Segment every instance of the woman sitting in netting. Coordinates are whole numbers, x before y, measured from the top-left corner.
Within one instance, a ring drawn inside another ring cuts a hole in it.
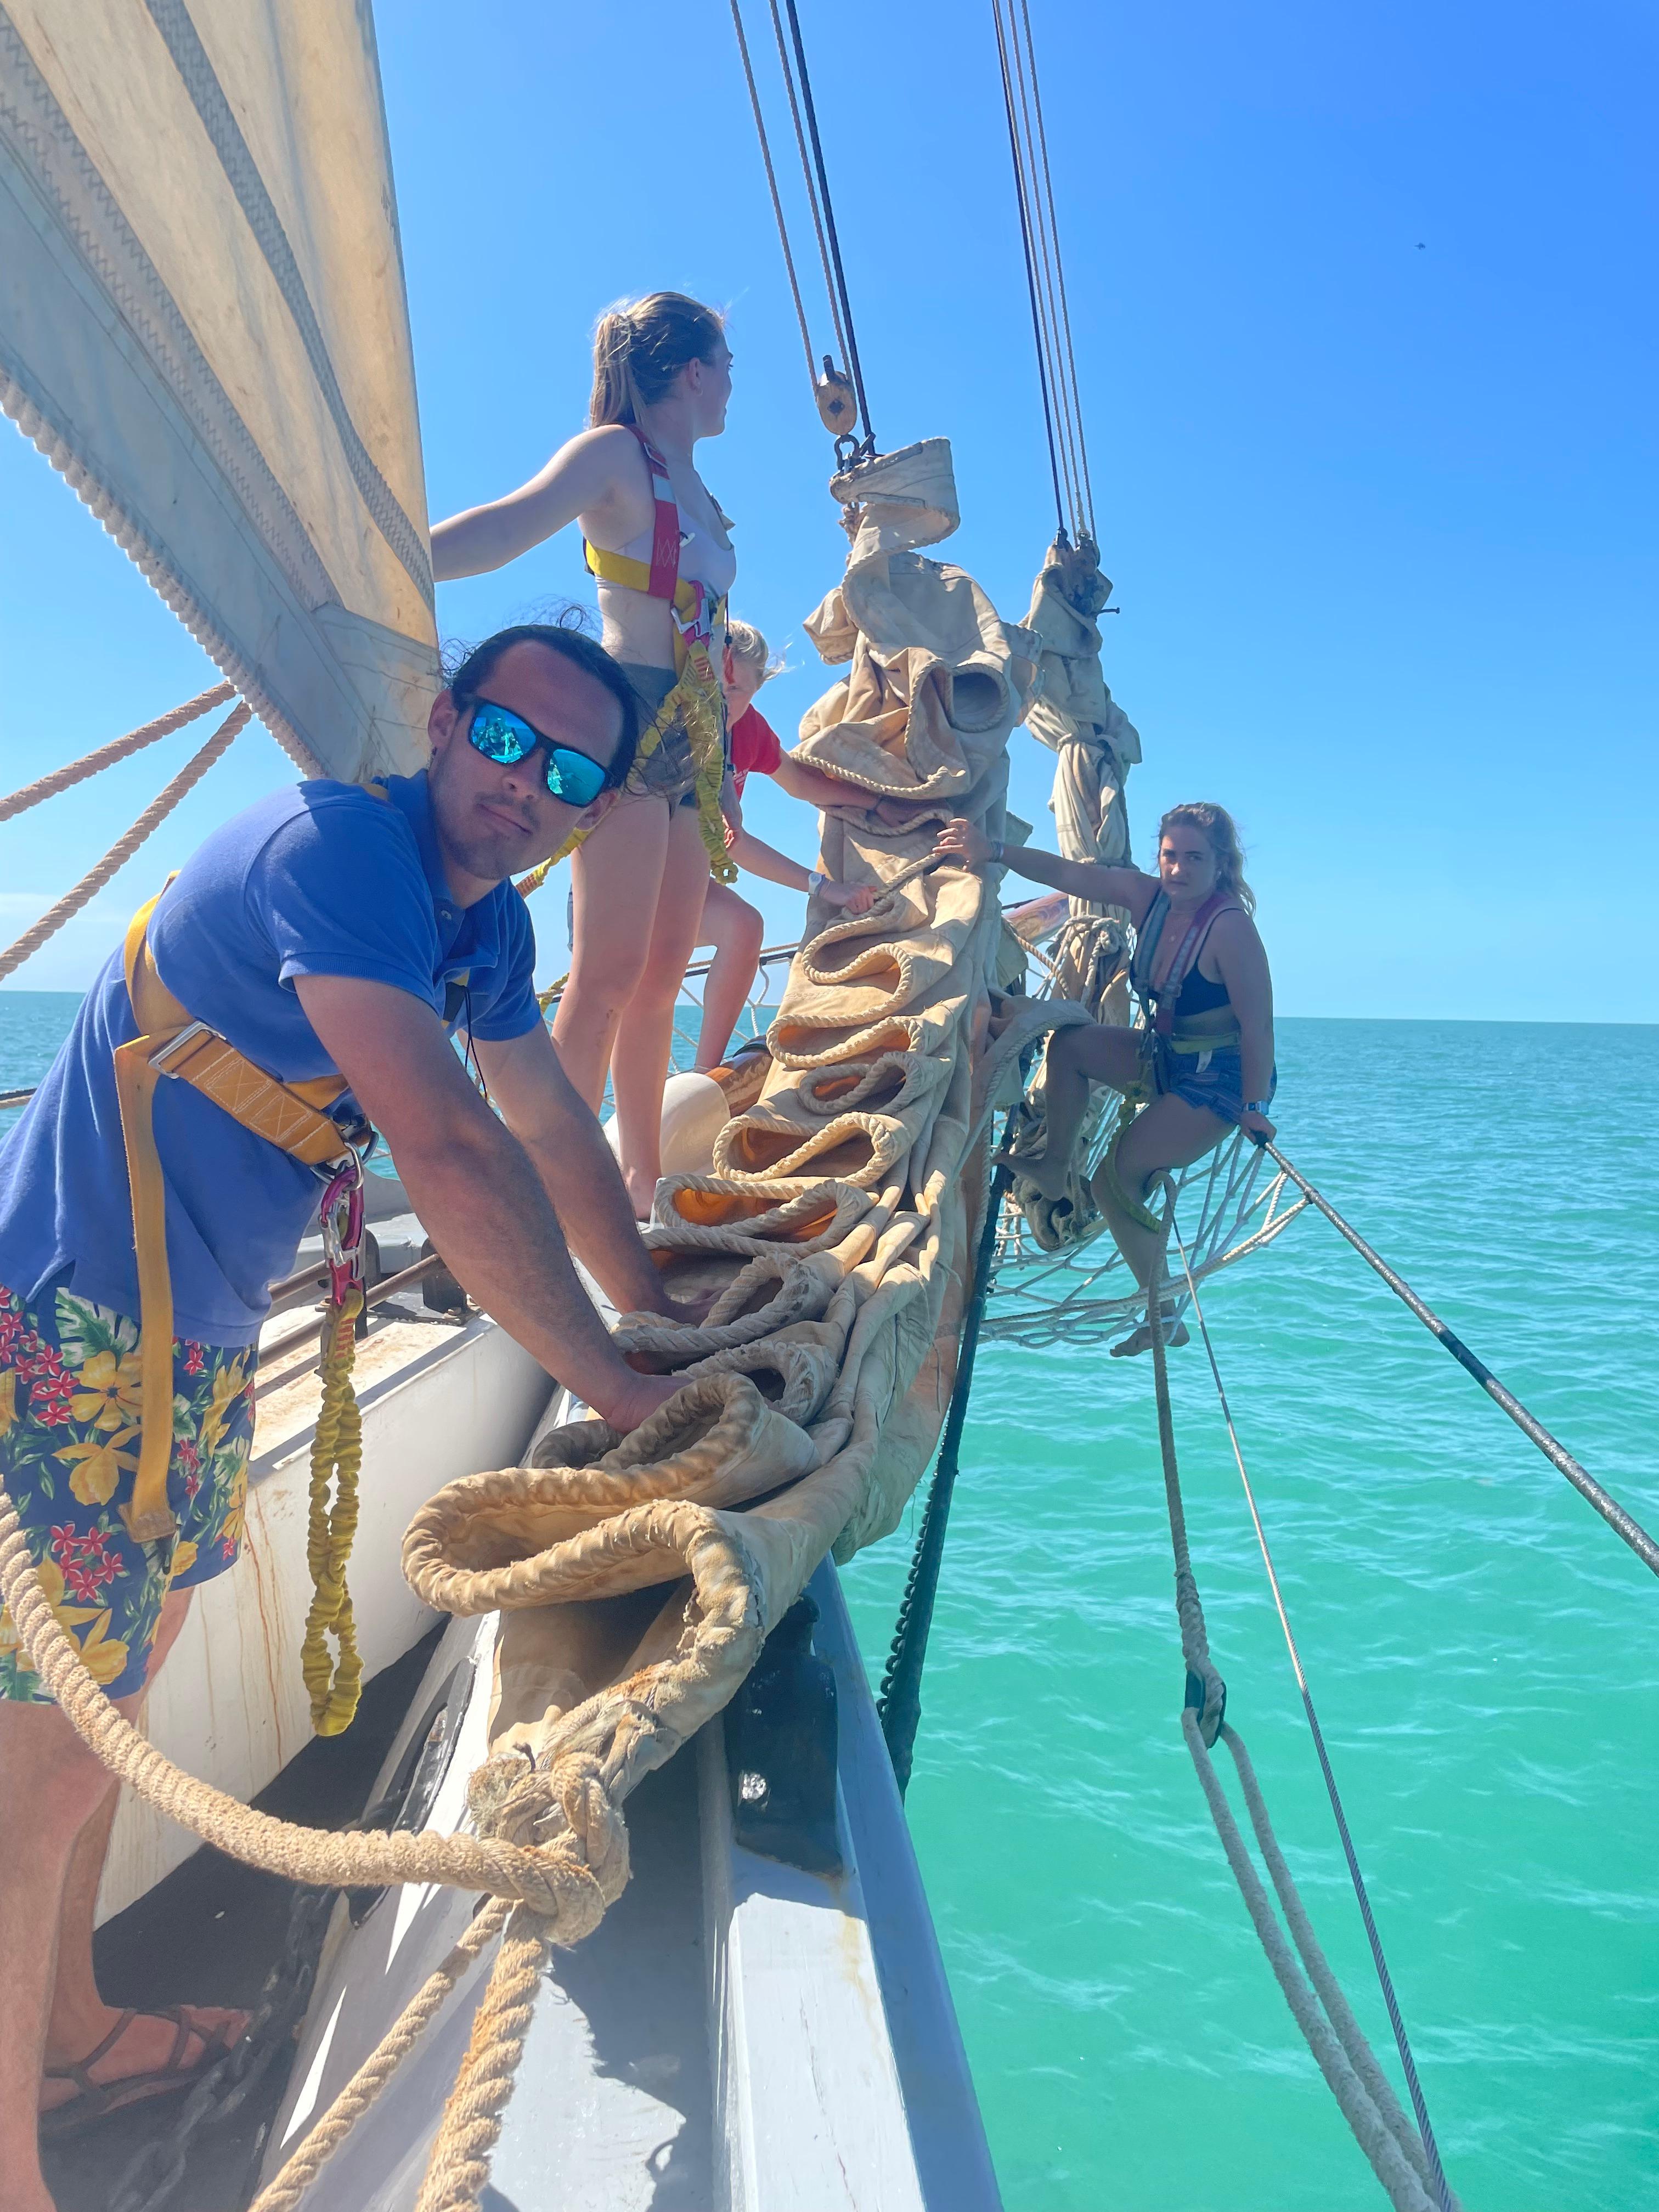
[[[1270,969],[1252,918],[1255,899],[1243,876],[1243,856],[1233,820],[1219,805],[1197,802],[1172,808],[1159,823],[1156,877],[1132,868],[1073,862],[1045,852],[1004,847],[960,819],[939,833],[937,857],[975,867],[1000,866],[1085,901],[1127,908],[1137,933],[1129,979],[1146,1018],[1134,1030],[1091,1024],[1054,1032],[1046,1051],[1044,1148],[1006,1157],[1016,1176],[1049,1199],[1062,1196],[1092,1083],[1150,1100],[1112,1141],[1091,1181],[1091,1190],[1138,1283],[1147,1288],[1158,1255],[1163,1228],[1146,1202],[1154,1176],[1191,1165],[1237,1127],[1256,1139],[1276,1135],[1267,1114],[1276,1086]],[[1116,1350],[1142,1350],[1145,1330]]]

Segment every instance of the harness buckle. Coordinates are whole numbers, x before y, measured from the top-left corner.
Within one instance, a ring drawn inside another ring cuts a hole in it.
[[[159,1073],[173,1079],[178,1079],[177,1073],[168,1063],[199,1038],[205,1036],[217,1038],[217,1034],[204,1021],[193,1020],[173,1037],[149,1054],[149,1064]]]

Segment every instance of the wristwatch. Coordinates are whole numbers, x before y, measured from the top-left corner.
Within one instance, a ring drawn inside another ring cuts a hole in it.
[[[808,884],[809,896],[817,896],[827,880],[825,874],[822,871],[812,870],[808,872]]]
[[[1243,1102],[1243,1111],[1257,1113],[1265,1116],[1267,1113],[1271,1103],[1270,1100],[1261,1099]]]

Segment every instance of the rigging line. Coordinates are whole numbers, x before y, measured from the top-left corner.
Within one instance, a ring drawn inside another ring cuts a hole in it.
[[[1659,1544],[1610,1493],[1577,1461],[1369,1244],[1270,1140],[1266,1142],[1267,1152],[1462,1367],[1653,1572],[1659,1576]]]
[[[1346,1815],[1246,1466],[1185,1246],[1171,1210],[1171,1228],[1182,1258],[1190,1303],[1200,1329],[1279,1622],[1285,1638],[1367,1936],[1431,2175],[1442,2212],[1453,2212],[1453,2203],[1408,2038]]]
[[[1081,507],[1074,454],[1069,434],[1070,420],[1064,363],[1060,355],[1047,261],[1047,238],[1036,154],[1031,140],[1029,108],[1024,94],[1023,66],[1012,0],[1009,0],[1005,61],[1005,98],[1016,149],[1016,158],[1028,232],[1032,242],[1031,278],[1036,295],[1034,304],[1050,391],[1057,417],[1057,441],[1073,528],[1079,521]]]
[[[730,0],[732,20],[792,295],[795,307],[811,383],[816,390],[817,371],[808,324],[796,270],[769,142],[738,0]]]
[[[1069,371],[1076,406],[1078,443],[1082,471],[1087,525],[1091,539],[1094,534],[1094,515],[1081,404],[1069,317],[1069,305],[1060,250],[1057,216],[1049,169],[1046,131],[1027,0],[1019,0],[1030,60],[1030,72],[1045,186],[1054,234],[1055,267]]]
[[[1080,531],[1085,520],[1073,422],[1079,403],[1067,381],[1066,362],[1062,355],[1048,240],[1054,216],[1044,203],[1024,82],[1024,70],[1012,0],[1008,0],[1007,40],[1012,63],[1004,97],[1011,106],[1011,128],[1015,131],[1033,250],[1032,261],[1042,343],[1047,361],[1048,380],[1058,416],[1058,441],[1073,531]]]
[[[780,62],[792,117],[806,197],[818,246],[824,287],[842,361],[848,360],[848,349],[836,295],[827,240],[778,0],[768,0]]]
[[[1042,325],[1038,307],[1030,238],[1006,40],[999,0],[993,1],[1012,156],[1014,170],[1022,243],[1034,336],[1045,429],[1056,506],[1057,530],[1063,535],[1066,527]]]
[[[1060,398],[1062,440],[1067,452],[1073,495],[1074,525],[1080,533],[1085,526],[1074,414],[1076,403],[1066,378],[1060,346],[1060,319],[1049,241],[1051,231],[1054,238],[1053,259],[1058,261],[1058,237],[1051,203],[1038,186],[1035,136],[1025,81],[1025,66],[1012,16],[1012,0],[1008,0],[1016,83],[1018,88],[1027,153],[1032,179],[1034,206],[1055,384]]]
[[[786,0],[807,125],[811,139],[847,347],[848,363],[858,398],[861,423],[866,441],[874,442],[833,207],[795,0]]]
[[[908,1790],[921,1712],[921,1686],[981,1326],[994,1267],[997,1226],[1012,1176],[1006,1163],[998,1164],[991,1178],[975,1252],[973,1288],[964,1316],[956,1375],[938,1458],[876,1705],[902,1800]],[[1005,1146],[1012,1137],[1018,1107],[1011,1112],[1002,1134]]]

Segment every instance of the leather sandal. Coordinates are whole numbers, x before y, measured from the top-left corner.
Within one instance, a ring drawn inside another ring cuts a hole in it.
[[[164,2067],[101,2082],[93,2078],[92,2069],[112,2050],[141,2013],[138,2008],[127,2008],[101,2043],[78,2062],[43,2069],[43,2082],[65,2081],[74,2084],[75,2094],[40,2112],[40,2136],[46,2140],[75,2130],[126,2106],[190,2087],[213,2065],[229,2054],[240,2033],[226,2042],[223,2029],[213,2033],[193,2023],[186,2006],[146,2007],[143,2016],[170,2020],[175,2026],[174,2043]],[[185,2055],[193,2039],[204,2046],[197,2059],[185,2064]]]

